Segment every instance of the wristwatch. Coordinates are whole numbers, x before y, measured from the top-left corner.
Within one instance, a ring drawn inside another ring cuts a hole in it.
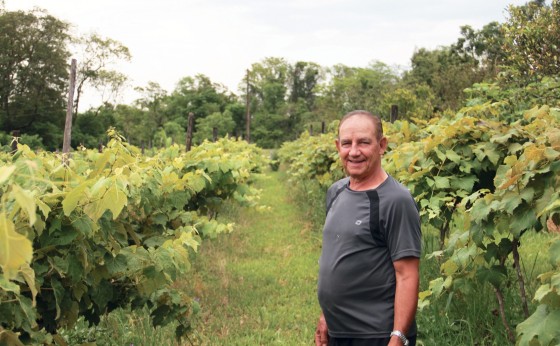
[[[409,344],[409,342],[405,335],[400,331],[399,330],[395,330],[391,332],[390,336],[397,336],[402,342],[404,346],[408,346]]]

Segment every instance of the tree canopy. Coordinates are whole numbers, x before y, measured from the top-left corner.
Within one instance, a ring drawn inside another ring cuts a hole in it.
[[[69,56],[79,56],[74,125],[76,129],[72,145],[94,146],[106,141],[103,129],[115,125],[131,143],[141,146],[162,145],[183,140],[188,124],[188,116],[192,113],[196,119],[194,129],[196,142],[212,138],[214,126],[220,135],[245,136],[247,112],[251,120],[251,140],[264,147],[277,147],[287,140],[292,140],[311,128],[319,129],[349,110],[366,109],[389,121],[392,106],[397,106],[400,118],[428,119],[442,112],[459,110],[468,100],[492,98],[491,90],[523,87],[546,80],[547,85],[556,85],[560,71],[558,45],[560,38],[559,2],[555,0],[549,5],[540,0],[521,6],[509,6],[509,17],[505,23],[491,22],[478,29],[464,24],[455,43],[434,49],[418,48],[410,58],[410,68],[403,71],[376,60],[361,68],[342,64],[324,66],[308,61],[291,62],[281,57],[267,57],[251,65],[240,87],[239,96],[203,74],[180,77],[174,90],[164,90],[156,80],[135,88],[141,96],[129,105],[118,104],[118,95],[128,83],[128,77],[114,68],[116,62],[131,60],[131,54],[123,43],[94,34],[80,35],[72,40],[69,25],[41,10],[10,12],[0,9],[0,129],[5,139],[13,131],[21,131],[29,141],[34,134],[47,149],[60,147],[68,81]],[[92,88],[103,91],[105,96],[100,107],[82,110],[79,104],[83,94]],[[549,99],[557,96],[551,88],[536,89]],[[511,98],[512,102],[524,102],[523,94]]]

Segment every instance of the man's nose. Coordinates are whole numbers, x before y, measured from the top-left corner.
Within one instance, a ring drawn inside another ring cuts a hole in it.
[[[356,156],[360,154],[358,147],[359,146],[355,143],[354,142],[351,146],[349,154],[351,156]]]

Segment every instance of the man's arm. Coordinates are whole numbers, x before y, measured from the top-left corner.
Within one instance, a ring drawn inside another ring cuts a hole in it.
[[[316,332],[315,335],[315,345],[318,346],[327,346],[328,344],[328,330],[325,318],[324,317],[323,313],[321,313],[317,326]]]
[[[419,279],[419,258],[411,257],[406,257],[393,262],[396,275],[396,288],[394,312],[394,323],[393,330],[400,330],[405,336],[414,319],[416,313],[418,301]],[[393,336],[390,341],[389,346],[402,345],[401,341],[397,336]]]

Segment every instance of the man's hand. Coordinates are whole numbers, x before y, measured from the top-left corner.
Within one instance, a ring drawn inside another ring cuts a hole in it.
[[[327,346],[328,344],[328,330],[327,326],[326,321],[323,314],[321,314],[321,315],[318,322],[316,331],[315,336],[315,345],[318,346]]]

